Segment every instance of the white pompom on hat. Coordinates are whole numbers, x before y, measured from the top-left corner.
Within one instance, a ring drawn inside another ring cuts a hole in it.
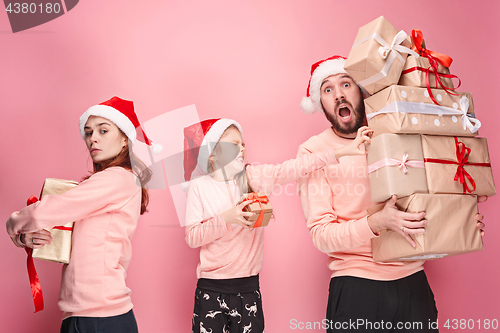
[[[318,61],[311,66],[311,75],[306,94],[302,99],[300,103],[300,106],[303,112],[307,114],[312,114],[316,112],[323,112],[320,97],[321,97],[320,92],[321,85],[326,78],[330,76],[343,73],[347,74],[347,72],[343,69],[347,58],[337,55]],[[362,93],[364,97],[370,96],[361,86]]]
[[[128,138],[132,145],[138,140],[152,147],[153,153],[158,154],[163,150],[163,146],[160,144],[155,144],[148,138],[143,129],[134,110],[134,106],[132,101],[124,100],[116,96],[108,100],[97,105],[91,107],[81,115],[79,122],[80,133],[83,139],[85,139],[85,125],[90,116],[97,116],[105,118],[114,123]]]

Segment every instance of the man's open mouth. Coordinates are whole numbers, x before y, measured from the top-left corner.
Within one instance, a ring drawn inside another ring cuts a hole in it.
[[[339,108],[338,111],[339,116],[342,121],[347,122],[351,120],[352,114],[351,110],[346,106],[343,106]]]

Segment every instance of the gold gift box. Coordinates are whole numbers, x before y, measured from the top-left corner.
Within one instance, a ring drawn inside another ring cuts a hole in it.
[[[456,92],[458,96],[451,95],[440,89],[431,89],[434,96],[439,102],[440,106],[433,103],[426,88],[412,87],[393,85],[364,100],[368,124],[374,131],[373,137],[385,133],[397,133],[406,134],[413,133],[454,136],[477,136],[480,124],[475,117],[472,96],[469,92]]]
[[[33,249],[33,257],[39,259],[66,264],[70,262],[71,253],[72,231],[68,230],[50,229],[45,229],[51,232],[52,238],[52,242],[38,249]],[[74,181],[51,178],[47,178],[44,183],[40,197],[40,199],[47,195],[59,195],[73,188],[79,184]],[[63,227],[73,229],[73,222],[68,222]]]
[[[264,211],[264,215],[263,220],[260,227],[264,227],[268,225],[270,220],[273,215],[273,209],[269,201],[265,203],[254,202],[246,206],[242,209],[247,212],[252,212],[256,214],[247,218],[248,221],[257,221],[257,220],[262,209]],[[265,193],[258,193],[258,197],[264,197],[268,200]],[[248,200],[248,195],[242,200],[243,201]],[[254,194],[250,194],[250,196],[252,195]]]
[[[408,54],[403,52],[396,51],[399,55],[395,57],[395,52],[389,52],[390,54],[385,58],[380,54],[381,47],[391,45],[398,34],[398,30],[382,16],[363,26],[359,29],[352,48],[347,58],[344,68],[346,72],[366,90],[371,94],[373,94],[391,85],[398,83],[406,58]],[[407,48],[411,48],[411,39],[403,32],[402,34],[403,38],[400,46]],[[384,42],[382,44],[376,39],[380,39]]]
[[[365,145],[368,152],[367,160],[372,202],[379,202],[386,201],[394,194],[401,198],[416,193],[428,193],[426,176],[426,172],[424,168],[424,158],[422,150],[422,143],[420,135],[410,135],[385,133],[372,139],[370,144]]]
[[[380,231],[380,236],[372,239],[373,259],[378,262],[393,261],[409,261],[434,259],[483,250],[482,240],[475,216],[478,212],[477,205],[477,197],[473,195],[431,194],[415,194],[398,200],[396,206],[402,211],[413,213],[425,211],[427,223],[424,234],[410,235],[417,245],[414,249],[400,233],[389,230]],[[368,214],[372,214],[384,206],[379,204],[377,208],[371,207]]]
[[[480,195],[492,196],[496,194],[487,142],[487,138],[454,137],[422,135],[422,146],[424,157],[428,189],[430,194],[437,193],[464,194],[464,185],[458,180],[455,181],[456,171],[461,172],[459,169],[459,158],[457,155],[457,149],[462,150],[467,161],[463,166],[463,177],[468,189],[473,190],[469,193]],[[471,182],[467,175],[473,179],[476,187],[474,191]]]
[[[426,71],[422,71],[417,69],[413,71],[406,73],[404,72],[413,68],[418,67],[426,69],[430,68],[431,66],[428,58],[422,56],[417,58],[411,55],[409,55],[403,68],[401,76],[399,80],[398,85],[404,86],[421,87],[427,87],[426,78]],[[436,87],[436,82],[435,75],[432,70],[429,73],[429,88],[443,89],[439,83]],[[453,90],[454,88],[453,82],[451,78],[443,77],[439,77],[441,82],[445,87]],[[438,62],[437,72],[441,74],[449,75],[450,71],[449,68],[444,66]]]

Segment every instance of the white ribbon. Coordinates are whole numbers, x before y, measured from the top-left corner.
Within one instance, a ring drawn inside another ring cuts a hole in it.
[[[396,101],[388,105],[376,112],[366,114],[367,121],[374,117],[381,114],[396,113],[412,113],[432,115],[454,115],[461,116],[462,123],[464,131],[467,127],[472,133],[476,133],[481,126],[481,122],[467,113],[469,106],[469,100],[466,95],[463,95],[460,101],[460,110],[455,110],[457,109],[442,106],[420,102],[412,102]]]
[[[474,133],[481,127],[481,123],[478,119],[472,118],[468,116],[467,112],[469,108],[469,99],[465,95],[461,97],[460,102],[460,108],[462,112],[463,112],[461,117],[464,131],[467,127],[472,133]]]
[[[359,81],[358,84],[364,87],[374,83],[382,79],[387,76],[390,69],[396,57],[404,66],[405,60],[400,53],[407,53],[412,55],[417,58],[420,56],[417,53],[410,49],[401,45],[407,37],[407,35],[402,29],[394,38],[391,44],[388,44],[379,34],[375,33],[368,35],[357,42],[351,47],[353,48],[361,44],[370,39],[374,39],[381,45],[378,50],[381,57],[387,60],[382,70],[378,73],[364,80]]]

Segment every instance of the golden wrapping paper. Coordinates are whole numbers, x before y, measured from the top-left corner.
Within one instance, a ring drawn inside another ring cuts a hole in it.
[[[406,50],[410,51],[411,43],[411,39],[404,32],[400,32],[382,16],[363,26],[359,29],[352,48],[348,56],[344,67],[345,71],[365,89],[371,94],[373,94],[391,85],[398,83],[407,55]],[[391,45],[395,46],[391,49]]]
[[[380,236],[372,239],[372,245],[373,257],[375,261],[409,261],[434,259],[483,250],[482,240],[475,216],[478,212],[477,205],[477,197],[473,195],[429,194],[415,194],[408,197],[399,199],[396,204],[399,209],[406,212],[414,213],[425,211],[427,223],[425,227],[425,234],[410,235],[418,246],[414,249],[401,234],[390,230],[381,231]],[[378,205],[379,209],[384,206]]]
[[[379,202],[386,201],[394,194],[401,198],[416,193],[428,193],[426,175],[424,167],[424,160],[420,135],[416,135],[394,134],[386,133],[371,139],[371,144],[364,144],[368,152],[367,160],[372,202]]]
[[[430,63],[428,58],[422,57],[416,57],[409,55],[403,68],[401,76],[399,80],[398,85],[404,86],[421,87],[427,87],[426,80],[426,72],[424,71],[417,70],[404,74],[404,71],[415,67],[419,67],[427,69],[431,67]],[[429,74],[429,88],[444,89],[438,84],[436,87],[435,74],[431,71]],[[440,81],[445,87],[454,90],[453,82],[451,78],[439,77]],[[449,68],[444,66],[437,62],[438,66],[437,71],[442,74],[450,74]]]
[[[397,133],[406,134],[413,133],[454,136],[477,136],[480,123],[475,117],[472,96],[469,92],[458,92],[458,97],[446,93],[440,89],[431,89],[434,96],[439,102],[440,106],[433,103],[426,88],[412,87],[393,85],[364,100],[368,125],[374,130],[373,137],[385,133]]]
[[[457,154],[457,145],[454,137],[436,136],[422,135],[422,146],[424,159],[443,160],[457,163],[451,164],[432,162],[425,162],[425,168],[429,193],[449,193],[464,194],[464,188],[459,180],[454,181],[459,165]],[[471,176],[477,188],[471,194],[491,196],[496,194],[495,186],[493,178],[491,166],[482,166],[473,164],[490,164],[490,160],[486,138],[479,138],[457,137],[458,142],[462,142],[466,148],[470,148],[467,158],[467,162],[463,166],[464,171]],[[472,184],[464,173],[464,179],[467,183],[468,189],[473,189]]]
[[[261,206],[264,211],[264,216],[261,224],[260,227],[263,227],[268,225],[270,220],[273,215],[273,209],[269,201],[266,203],[261,202],[260,205],[258,202],[254,202],[244,207],[243,211],[252,212],[256,214],[252,216],[247,218],[248,221],[257,221],[258,218],[261,211]],[[263,193],[258,193],[259,198],[260,197],[268,197]],[[242,200],[243,201],[248,200],[248,195]]]
[[[51,232],[52,238],[52,242],[38,249],[33,249],[33,257],[39,259],[66,264],[70,262],[71,253],[72,231],[67,230],[49,229],[45,229]],[[51,178],[47,178],[44,183],[40,197],[40,199],[47,195],[59,195],[73,188],[79,184],[74,181]],[[69,222],[64,225],[64,227],[71,228],[73,227],[73,222]]]

